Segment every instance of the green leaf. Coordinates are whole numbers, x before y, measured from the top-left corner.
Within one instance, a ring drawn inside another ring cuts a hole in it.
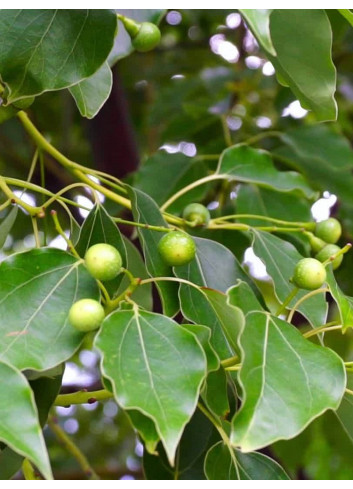
[[[212,331],[211,343],[221,359],[232,357],[237,349],[237,337],[242,327],[244,319],[240,310],[229,305],[225,294],[219,292],[224,292],[236,282],[238,278],[249,280],[234,255],[221,244],[211,240],[200,238],[194,238],[197,247],[196,258],[190,264],[180,267],[175,267],[175,272],[178,277],[204,287],[200,290],[185,284],[180,284],[180,301],[183,314],[187,319],[198,324],[202,324],[210,327]]]
[[[187,265],[175,267],[175,272],[178,277],[189,280],[195,284],[216,290],[224,293],[235,283],[238,278],[251,283],[251,281],[242,268],[239,262],[230,250],[218,242],[208,239],[193,237],[196,245],[196,255],[195,259]]]
[[[227,290],[228,300],[229,304],[242,310],[243,314],[245,315],[250,312],[255,311],[262,311],[263,309],[256,296],[253,291],[247,283],[240,280],[238,280],[236,284],[231,288]]]
[[[54,403],[55,400],[60,391],[62,383],[63,372],[64,372],[63,366],[60,366],[61,372],[60,374],[53,377],[44,376],[29,382],[35,398],[35,402],[37,407],[39,420],[41,426],[44,427],[47,421],[49,412]]]
[[[353,197],[352,193],[353,179],[352,173],[353,165],[353,152],[347,139],[342,135],[334,131],[332,126],[328,125],[316,125],[314,126],[306,126],[295,129],[282,134],[281,139],[286,146],[280,147],[274,151],[304,174],[314,187],[323,190],[328,190],[332,193],[336,194],[345,204],[353,205]]]
[[[353,26],[353,13],[348,9],[337,9],[340,14]]]
[[[0,327],[2,338],[0,349],[1,360],[7,362],[20,369],[46,370],[61,363],[70,357],[77,350],[84,336],[74,329],[68,322],[68,313],[72,304],[78,300],[89,297],[99,300],[99,292],[95,281],[88,273],[83,265],[72,256],[62,250],[46,248],[41,248],[22,253],[14,254],[0,264],[0,317],[5,318]]]
[[[227,297],[225,294],[221,294],[217,291],[210,289],[204,289],[203,291],[216,314],[218,318],[222,318],[222,325],[223,331],[233,351],[238,352],[238,343],[239,335],[245,324],[244,315],[240,308],[232,305],[227,301]]]
[[[37,95],[49,90],[57,90],[71,86],[94,74],[104,62],[112,48],[117,26],[117,19],[115,13],[111,10],[91,10],[87,9],[65,10],[44,9],[38,10],[11,10],[1,10],[0,21],[0,36],[3,41],[0,47],[0,71],[2,80],[6,85],[9,91],[8,102],[12,102],[25,97]]]
[[[139,251],[130,240],[123,236],[123,239],[127,255],[127,267],[134,277],[144,279],[149,277],[143,260]],[[141,287],[139,287],[131,294],[131,299],[141,307],[147,310],[152,310],[153,306],[152,288],[152,284],[146,284]],[[129,278],[125,274],[115,295],[118,296],[129,286],[130,282]]]
[[[234,324],[234,311],[230,310],[226,302],[226,296],[218,292],[215,293],[223,296],[224,308],[216,311],[212,306],[202,289],[198,290],[190,286],[182,284],[180,288],[180,300],[183,316],[188,320],[198,324],[209,326],[212,331],[211,340],[211,344],[214,349],[221,360],[233,356],[235,353],[229,343],[226,335],[224,331],[228,328],[232,328]],[[225,325],[224,323],[229,321],[229,317],[231,322]]]
[[[40,425],[43,428],[46,423],[48,417],[49,411],[53,404],[60,390],[62,382],[63,367],[60,365],[60,373],[53,377],[39,377],[32,381],[30,381],[30,386],[33,392],[35,402],[38,412],[38,417]],[[0,480],[10,480],[21,468],[24,457],[11,449],[11,448],[7,446],[0,450]],[[57,371],[59,372],[58,367],[52,369],[46,373]],[[33,371],[30,375],[41,375]],[[28,370],[25,374],[28,380]]]
[[[234,179],[238,182],[245,182],[252,183],[274,189],[278,191],[285,192],[296,190],[308,198],[313,198],[315,194],[303,177],[298,173],[291,171],[278,171],[274,166],[270,154],[263,150],[253,148],[244,144],[238,144],[227,149],[222,153],[216,173],[230,179]]]
[[[353,399],[351,394],[345,394],[342,399],[342,401],[336,413],[337,417],[345,431],[353,443],[353,426],[352,422],[353,404]]]
[[[263,188],[253,185],[240,185],[236,201],[236,205],[237,213],[242,214],[251,214],[264,216],[292,222],[308,222],[312,220],[310,209],[310,203],[305,199],[293,193],[280,193],[267,188]],[[271,225],[270,222],[255,218],[251,219],[245,219],[238,218],[239,222],[245,222],[253,226],[260,226]]]
[[[152,480],[204,480],[203,461],[207,450],[220,438],[213,425],[204,415],[201,411],[196,410],[190,421],[187,425],[180,441],[177,452],[175,467],[171,467],[166,456],[162,446],[158,446],[158,456],[154,455],[150,455],[145,452],[143,460],[144,470],[147,479]]]
[[[320,9],[274,9],[270,18],[270,29],[272,41],[277,57],[269,56],[270,60],[283,79],[287,82],[292,91],[302,103],[304,107],[313,111],[319,121],[336,120],[337,114],[337,106],[334,96],[336,88],[336,70],[331,58],[332,40],[332,32],[329,20],[324,10]]]
[[[76,250],[81,257],[85,257],[84,256],[89,247],[99,243],[106,243],[111,245],[118,249],[123,259],[123,266],[126,266],[126,251],[122,236],[116,224],[111,218],[103,206],[98,204],[92,208],[82,225],[78,241],[75,246]]]
[[[327,283],[329,287],[331,294],[337,305],[340,317],[340,322],[342,325],[342,332],[346,332],[348,328],[353,328],[353,298],[346,296],[341,290],[338,285],[336,281],[331,267],[327,267]]]
[[[115,39],[114,46],[109,55],[108,61],[110,66],[112,66],[119,60],[131,54],[134,50],[131,43],[131,38],[125,29],[121,21],[119,21],[119,26],[118,33]],[[165,9],[115,9],[115,12],[139,22],[143,22],[146,21],[158,24],[166,11]]]
[[[340,357],[330,349],[316,345],[305,339],[295,327],[267,313],[255,312],[247,315],[247,323],[239,341],[243,354],[239,380],[243,390],[243,405],[232,420],[231,442],[245,452],[253,451],[268,445],[280,439],[289,439],[295,437],[314,419],[329,409],[337,410],[345,390],[346,378],[344,366]]]
[[[274,56],[277,54],[272,44],[269,25],[270,21],[270,16],[273,9],[239,9],[239,11],[245,19],[248,26],[263,47],[267,51]]]
[[[18,206],[14,206],[7,215],[2,221],[0,225],[0,249],[4,246],[6,239],[10,232],[15,222],[17,216],[18,210]]]
[[[240,214],[251,214],[274,218],[291,222],[308,222],[312,221],[311,206],[307,199],[300,197],[294,193],[280,193],[269,189],[263,188],[253,185],[240,185],[236,201],[236,211]],[[308,240],[305,236],[300,233],[282,233],[283,238],[291,242],[301,250],[302,248],[304,255],[309,255],[311,250]],[[258,218],[248,219],[250,218],[243,219],[239,218],[238,222],[244,222],[252,226],[268,226],[276,224]]]
[[[212,446],[207,453],[205,460],[205,472],[208,480],[289,480],[288,476],[280,465],[270,458],[260,453],[249,453],[245,454],[233,449],[231,453],[228,447],[221,441]]]
[[[0,450],[0,480],[8,480],[12,478],[21,468],[23,460],[23,456],[17,453],[10,448],[6,447]]]
[[[137,410],[127,410],[126,413],[135,429],[136,429],[144,443],[145,448],[147,452],[152,454],[156,453],[156,446],[160,440],[160,436],[157,432],[156,427],[154,421]]]
[[[293,275],[294,269],[298,261],[303,258],[292,244],[268,233],[253,230],[254,239],[253,246],[255,254],[260,258],[265,265],[268,273],[271,277],[273,281],[277,297],[282,303],[286,298],[293,289],[293,285],[289,282]],[[298,307],[298,311],[302,313],[313,326],[319,326],[326,323],[327,305],[324,294],[317,294],[307,299]],[[297,301],[307,293],[307,291],[301,290],[290,303],[288,307],[292,307]]]
[[[112,87],[112,73],[107,61],[93,75],[76,85],[72,86],[69,90],[74,99],[79,110],[82,116],[91,119],[95,117],[109,97]]]
[[[174,463],[175,452],[185,426],[195,410],[201,384],[206,372],[206,357],[196,337],[184,329],[170,318],[158,314],[137,310],[135,307],[133,311],[117,311],[108,316],[96,338],[95,343],[102,355],[102,372],[112,383],[116,400],[125,409],[137,409],[153,420],[168,456],[170,463]]]
[[[227,392],[227,377],[225,372],[222,367],[217,370],[209,373],[202,388],[201,395],[203,400],[208,408],[214,415],[224,418],[230,411]]]
[[[218,370],[220,363],[219,359],[212,346],[210,342],[211,334],[211,330],[209,327],[200,325],[192,324],[182,324],[183,329],[185,329],[196,336],[204,351],[206,355],[207,363],[207,372]]]
[[[280,83],[290,88],[305,108],[313,111],[319,121],[336,120],[337,114],[337,107],[334,97],[336,86],[336,70],[331,58],[332,40],[332,29],[325,10],[319,9],[273,9],[271,13],[267,10],[241,10],[250,28],[275,68],[277,77]],[[268,29],[268,20],[270,24]]]
[[[0,124],[1,124],[9,119],[13,118],[19,111],[21,109],[17,109],[15,106],[11,105],[6,106],[2,105],[0,107]]]
[[[191,183],[207,175],[208,169],[204,163],[195,160],[180,153],[174,154],[169,154],[163,151],[159,151],[145,161],[139,170],[135,175],[134,184],[136,188],[140,189],[153,198],[158,205],[162,205],[170,196]],[[169,211],[173,213],[180,213],[186,205],[192,202],[200,202],[205,195],[205,186],[199,186],[191,190],[182,198],[178,199],[177,203],[170,207]],[[173,178],[169,178],[172,173]],[[158,180],[158,185],[155,184]]]
[[[79,255],[83,258],[87,250],[92,246],[99,243],[106,243],[115,247],[119,252],[122,258],[123,266],[127,266],[126,248],[121,234],[116,224],[111,218],[103,206],[98,204],[92,208],[82,225],[78,241],[75,247]],[[123,274],[119,274],[115,279],[105,283],[108,292],[115,294],[124,277]]]
[[[158,244],[163,234],[149,229],[138,228],[138,232],[146,262],[146,267],[149,273],[153,277],[159,277],[172,276],[172,269],[164,263],[158,251]],[[151,197],[139,190],[128,186],[130,200],[131,198],[133,216],[136,222],[158,226],[168,227],[159,210],[158,206]],[[157,282],[156,285],[161,297],[164,313],[168,316],[173,316],[179,311],[179,303],[177,295],[178,283],[167,282]]]
[[[49,460],[44,440],[39,422],[38,415],[32,391],[25,377],[15,368],[5,363],[0,362],[0,416],[1,420],[0,427],[0,439],[3,441],[16,452],[30,459],[38,468],[46,479],[52,479],[52,474]]]

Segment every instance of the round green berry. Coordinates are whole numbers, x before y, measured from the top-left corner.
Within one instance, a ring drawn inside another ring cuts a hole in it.
[[[114,247],[105,243],[100,243],[92,246],[87,251],[84,258],[86,267],[91,275],[95,278],[102,281],[108,281],[113,279],[120,273],[122,265],[122,259],[118,250]]]
[[[324,262],[340,251],[340,249],[337,245],[333,244],[329,244],[320,250],[320,252],[314,257],[321,262]],[[338,256],[338,257],[331,261],[332,266],[333,270],[337,269],[340,265],[343,259],[343,254],[342,254]]]
[[[135,49],[140,52],[146,52],[151,50],[155,48],[159,43],[161,38],[161,34],[159,28],[155,24],[148,22],[142,22],[137,34],[132,38],[132,44]]]
[[[333,244],[337,242],[341,236],[342,230],[340,222],[334,218],[328,218],[328,219],[321,221],[316,224],[315,233],[316,236],[321,239],[327,243]]]
[[[84,332],[94,331],[94,330],[98,329],[104,319],[105,315],[104,310],[102,306],[98,301],[91,299],[82,299],[73,304],[69,312],[69,321],[72,326],[79,331]]]
[[[158,243],[158,250],[164,262],[171,266],[179,266],[184,265],[190,262],[194,259],[196,252],[196,246],[194,240],[186,233],[179,231],[171,231],[163,236]]]
[[[297,264],[295,268],[293,277],[292,282],[298,287],[302,289],[313,290],[320,288],[326,280],[326,271],[324,266],[319,260],[312,258],[305,258],[300,260]]]
[[[209,223],[210,219],[210,213],[208,209],[204,205],[197,203],[192,203],[187,205],[184,210],[182,216],[184,220],[189,222],[193,226],[205,226]]]

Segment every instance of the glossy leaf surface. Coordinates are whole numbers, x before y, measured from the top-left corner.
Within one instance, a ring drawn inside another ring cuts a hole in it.
[[[38,417],[33,394],[27,381],[21,372],[5,363],[0,362],[0,383],[1,387],[0,392],[0,439],[3,441],[16,452],[30,459],[38,468],[46,479],[51,479],[52,475],[48,456]],[[12,409],[8,409],[9,398],[16,408]]]
[[[36,95],[49,90],[56,90],[71,86],[90,76],[98,70],[107,57],[113,45],[117,22],[116,14],[110,10],[64,10],[45,9],[39,10],[22,10],[10,9],[1,11],[0,22],[0,34],[3,41],[0,48],[0,70],[2,79],[9,89],[9,103],[23,97]],[[21,37],[22,42],[16,42]]]
[[[83,339],[83,335],[74,329],[68,322],[68,312],[73,303],[83,298],[99,299],[99,292],[95,281],[77,259],[65,252],[54,248],[43,248],[13,255],[0,264],[0,328],[2,335],[2,340],[0,350],[0,358],[20,369],[46,370],[65,361],[75,352]]]
[[[102,369],[104,374],[112,383],[117,402],[125,409],[137,409],[153,420],[168,455],[168,459],[173,463],[176,449],[185,426],[195,410],[201,384],[206,372],[206,356],[195,336],[184,329],[172,320],[162,315],[136,310],[131,311],[117,311],[106,318],[95,342],[102,355]]]
[[[297,435],[314,419],[328,409],[337,409],[345,390],[346,375],[343,363],[339,356],[331,350],[314,344],[304,338],[295,327],[267,313],[255,312],[247,315],[247,323],[240,339],[240,343],[243,354],[239,380],[243,390],[243,403],[240,411],[233,417],[231,442],[245,452],[253,451],[268,445],[279,439],[289,439]]]

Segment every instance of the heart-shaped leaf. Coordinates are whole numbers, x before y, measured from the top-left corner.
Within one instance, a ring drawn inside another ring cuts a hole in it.
[[[168,456],[170,463],[174,463],[175,452],[185,426],[195,410],[201,384],[206,374],[206,356],[195,336],[184,329],[171,319],[161,315],[139,310],[135,306],[133,310],[116,311],[106,318],[101,329],[96,338],[95,343],[102,356],[102,373],[111,381],[116,400],[125,409],[137,409],[153,420]]]
[[[330,349],[316,345],[305,339],[295,327],[267,313],[256,312],[247,314],[246,326],[240,338],[240,345],[243,353],[239,381],[243,390],[243,405],[232,420],[231,442],[243,451],[248,452],[264,447],[280,439],[289,439],[295,437],[314,419],[328,409],[337,409],[345,391],[346,377],[344,366],[340,357]]]
[[[96,282],[88,273],[82,263],[71,255],[61,250],[50,248],[43,248],[12,255],[0,264],[0,329],[2,337],[0,348],[0,358],[20,369],[46,370],[67,360],[77,350],[84,336],[74,329],[68,322],[68,312],[73,303],[83,298],[99,299],[99,292]]]

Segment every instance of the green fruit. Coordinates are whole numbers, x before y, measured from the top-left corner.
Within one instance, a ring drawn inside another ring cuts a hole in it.
[[[316,224],[315,233],[316,236],[321,239],[327,243],[333,244],[337,242],[341,235],[342,231],[341,224],[337,219],[333,218],[328,218],[327,220],[321,221]]]
[[[164,262],[171,266],[178,266],[187,264],[194,259],[196,252],[196,245],[192,238],[186,233],[179,231],[171,231],[162,237],[158,244],[158,250]]]
[[[308,236],[310,245],[314,253],[317,253],[326,246],[327,243],[321,239],[315,236],[311,233],[304,233]]]
[[[320,288],[326,280],[326,272],[325,268],[322,263],[318,260],[313,258],[305,258],[300,260],[297,264],[295,268],[293,277],[292,282],[298,287],[302,289],[313,290]]]
[[[185,207],[182,215],[183,219],[189,222],[194,226],[205,226],[209,223],[210,219],[210,213],[208,209],[204,205],[197,203],[192,203]]]
[[[155,48],[159,43],[161,38],[161,34],[159,28],[155,24],[148,22],[141,23],[138,31],[136,35],[132,39],[132,44],[135,49],[140,52],[146,52],[151,50]]]
[[[86,266],[91,275],[95,278],[102,281],[108,281],[113,279],[121,272],[122,262],[121,256],[118,250],[109,244],[102,243],[94,245],[88,249],[84,257]]]
[[[94,330],[98,329],[104,319],[105,315],[104,310],[102,306],[98,301],[91,299],[82,299],[73,304],[69,312],[69,321],[72,326],[79,331],[84,332],[94,331]]]
[[[324,262],[340,251],[340,249],[337,245],[333,244],[328,244],[314,257],[321,262]],[[343,255],[341,254],[331,262],[333,270],[337,269],[340,265],[343,259]]]
[[[35,97],[28,97],[26,98],[25,98],[18,100],[12,104],[17,108],[23,110],[27,108],[32,105],[35,100]]]

